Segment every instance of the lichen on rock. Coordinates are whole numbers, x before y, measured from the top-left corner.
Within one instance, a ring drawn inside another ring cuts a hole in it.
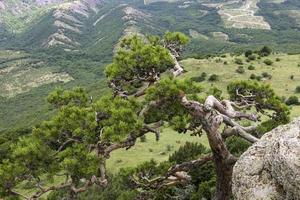
[[[296,118],[292,123],[284,126],[280,126],[268,133],[267,133],[257,142],[245,152],[234,166],[233,177],[233,194],[235,199],[240,200],[282,200],[300,200],[300,118]]]

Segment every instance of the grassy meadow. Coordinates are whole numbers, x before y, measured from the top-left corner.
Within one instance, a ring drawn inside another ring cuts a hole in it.
[[[207,77],[205,81],[201,82],[204,88],[208,88],[212,86],[215,86],[223,91],[223,95],[226,95],[226,88],[229,83],[234,80],[250,80],[251,73],[261,77],[264,72],[266,72],[273,77],[269,78],[262,78],[260,83],[269,84],[275,91],[278,96],[283,96],[287,98],[290,96],[295,95],[300,98],[300,93],[295,92],[296,87],[300,85],[300,55],[274,54],[267,57],[263,57],[247,63],[244,55],[238,56],[233,56],[228,55],[224,56],[198,60],[192,58],[181,61],[181,63],[187,72],[183,76],[183,78],[199,77],[203,72],[207,73]],[[292,106],[291,116],[295,117],[300,115],[300,106]],[[208,78],[213,74],[218,75],[218,81],[208,81]],[[242,66],[245,72],[241,74],[236,72],[239,66]],[[263,62],[267,59],[271,60],[274,64],[268,65]],[[241,59],[244,64],[238,64],[234,61],[237,59]],[[249,65],[255,66],[255,70],[248,70]]]
[[[201,143],[206,146],[208,146],[208,142],[206,136],[192,136],[188,133],[184,134],[180,134],[168,128],[161,130],[160,140],[156,141],[154,134],[147,134],[145,143],[138,140],[135,146],[128,150],[122,149],[112,152],[111,156],[107,164],[107,169],[112,170],[109,172],[115,173],[121,168],[134,167],[146,161],[150,161],[152,159],[158,162],[161,162],[167,160],[170,154],[171,154],[175,151],[182,145],[186,142],[197,142]]]
[[[300,83],[300,55],[275,54],[267,57],[263,57],[247,63],[244,55],[238,56],[232,56],[228,55],[224,56],[205,59],[195,59],[191,58],[181,61],[181,63],[187,72],[181,76],[184,78],[200,77],[203,72],[207,73],[207,77],[206,80],[201,83],[205,89],[215,86],[223,91],[223,94],[226,98],[226,88],[229,83],[234,80],[248,80],[251,74],[260,75],[265,72],[271,75],[272,79],[264,78],[259,82],[266,84],[270,84],[278,95],[288,97],[292,95],[297,95],[300,99],[300,94],[295,93],[295,89]],[[159,162],[162,161],[167,160],[169,155],[171,154],[187,141],[192,142],[199,142],[207,146],[209,145],[205,135],[200,138],[186,134],[180,134],[168,128],[162,130],[160,141],[155,141],[155,136],[148,134],[145,142],[138,141],[135,146],[128,150],[121,149],[112,153],[111,157],[108,161],[108,169],[115,173],[122,167],[133,167],[144,162],[153,159]],[[300,106],[291,106],[291,116],[292,118],[300,116]],[[218,75],[218,81],[211,82],[207,80],[213,74]],[[239,66],[243,66],[245,71],[243,74],[237,73],[236,70]],[[264,62],[265,58],[273,61],[273,65],[266,65]],[[244,64],[235,64],[236,57],[242,60]],[[248,66],[254,65],[255,70],[248,70]],[[290,79],[293,74],[294,78]]]

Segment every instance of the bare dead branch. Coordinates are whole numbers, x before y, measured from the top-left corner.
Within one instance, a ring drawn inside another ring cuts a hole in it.
[[[26,198],[28,200],[34,200],[40,198],[40,197],[48,192],[56,190],[58,190],[66,188],[71,187],[72,183],[70,181],[69,183],[63,184],[56,186],[52,186],[48,188],[42,190],[38,192],[37,192],[30,197]]]
[[[138,134],[128,136],[128,138],[121,142],[112,144],[105,148],[103,154],[105,158],[109,158],[110,153],[115,150],[122,148],[126,148],[126,150],[127,150],[133,146],[135,145],[137,138],[139,138],[150,132],[155,133],[157,141],[159,139],[160,133],[158,129],[157,128],[162,125],[160,124],[163,122],[159,122],[154,125],[157,127],[151,127],[148,125],[144,125],[144,126],[140,131]]]
[[[175,165],[170,168],[164,175],[156,177],[152,179],[149,179],[148,177],[140,175],[141,176],[133,175],[130,179],[138,186],[143,188],[147,190],[158,190],[172,186],[180,184],[185,184],[191,181],[191,177],[186,173],[195,168],[203,165],[210,161],[214,160],[213,159],[212,155],[208,155],[195,160],[194,160]]]
[[[249,93],[248,91],[249,95],[244,95],[240,94],[239,89],[236,89],[236,95],[244,99],[251,99],[256,97],[256,95],[253,95],[250,91]]]
[[[222,114],[227,116],[231,118],[236,118],[240,119],[242,118],[247,119],[253,121],[257,121],[258,119],[258,117],[254,114],[249,114],[241,112],[235,111],[231,105],[230,101],[222,100],[223,104],[217,99],[213,96],[211,95],[207,97],[207,98],[204,105],[205,105],[205,109],[208,110],[215,109]]]
[[[258,141],[258,138],[257,138],[243,130],[241,127],[237,126],[233,127],[230,127],[224,130],[224,133],[223,131],[222,136],[226,138],[234,135],[237,136],[239,136],[248,141],[252,143],[254,143]]]
[[[60,152],[69,144],[74,142],[75,143],[79,143],[82,141],[73,138],[69,138],[62,144],[61,145],[57,150],[52,156],[55,156]]]
[[[213,156],[212,155],[208,155],[203,157],[202,157],[196,160],[194,160],[190,161],[175,165],[170,168],[166,174],[166,178],[167,177],[174,174],[175,173],[181,171],[190,171],[190,170],[203,165],[207,163],[208,162],[213,160]]]
[[[173,72],[173,76],[176,77],[180,75],[184,72],[184,70],[180,65],[176,57],[173,53],[170,52],[170,56],[171,56],[174,62]]]

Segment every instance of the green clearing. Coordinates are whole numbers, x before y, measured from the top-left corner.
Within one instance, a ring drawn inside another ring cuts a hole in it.
[[[146,138],[146,142],[138,141],[135,146],[128,150],[122,149],[115,151],[111,154],[111,158],[107,162],[107,169],[110,169],[112,173],[116,173],[121,168],[134,167],[144,162],[152,159],[158,162],[161,162],[167,160],[170,154],[171,154],[175,151],[182,145],[186,142],[198,142],[208,146],[208,142],[205,136],[200,137],[192,136],[188,133],[184,134],[180,134],[168,128],[161,130],[161,136],[159,141],[154,140],[156,136],[148,134]]]
[[[227,54],[225,58],[219,57],[198,60],[192,58],[184,60],[181,62],[187,72],[182,76],[185,78],[196,77],[200,76],[204,72],[206,72],[208,78],[211,74],[215,74],[219,76],[219,80],[215,82],[204,81],[202,84],[206,89],[212,86],[215,86],[222,90],[223,92],[226,91],[226,87],[231,81],[236,80],[249,80],[251,74],[260,75],[265,72],[273,76],[271,79],[263,79],[259,82],[266,84],[270,84],[271,86],[279,96],[290,97],[288,96],[295,95],[300,98],[300,94],[295,94],[295,89],[300,83],[300,55],[276,54],[249,62],[246,62],[246,58],[242,55],[243,56],[237,56],[232,57]],[[291,114],[293,118],[300,115],[300,106],[293,106]],[[246,72],[242,74],[237,73],[236,70],[239,66],[243,66]],[[269,59],[273,61],[273,63],[270,67],[262,62],[266,59]],[[239,58],[243,60],[243,65],[235,64],[235,58]],[[255,70],[248,70],[248,66],[254,65]],[[278,57],[281,61],[275,61]],[[294,77],[293,79],[289,78],[293,75]],[[224,64],[225,61],[228,64]]]

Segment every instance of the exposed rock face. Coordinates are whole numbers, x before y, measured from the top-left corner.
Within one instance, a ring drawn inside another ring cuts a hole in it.
[[[300,118],[297,118],[291,123],[287,125],[279,127],[266,134],[256,143],[244,153],[234,167],[233,176],[233,192],[235,199],[240,200],[300,200]]]

